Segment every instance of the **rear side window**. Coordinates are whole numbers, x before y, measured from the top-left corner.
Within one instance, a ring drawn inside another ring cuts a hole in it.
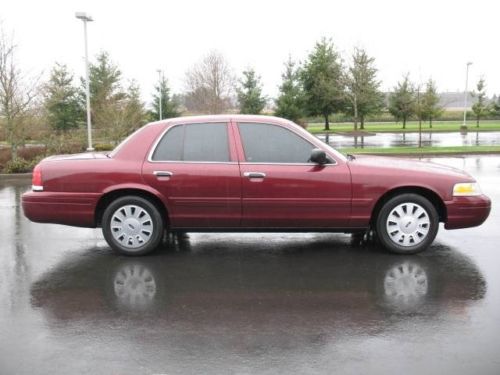
[[[227,130],[227,123],[209,123],[207,124],[188,124],[175,126],[164,134],[152,156],[152,160],[157,161],[171,161],[214,162],[226,162],[230,160]]]
[[[239,123],[238,128],[242,139],[245,155],[246,162],[269,163],[305,163],[309,162],[311,151],[315,146],[291,131],[285,128],[276,125],[253,123]]]
[[[165,133],[163,137],[159,143],[153,155],[153,160],[172,161],[178,161],[182,160],[183,139],[184,135],[184,126],[176,126],[171,129]]]

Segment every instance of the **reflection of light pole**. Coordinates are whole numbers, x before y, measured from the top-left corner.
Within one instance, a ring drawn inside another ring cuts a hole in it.
[[[157,71],[159,76],[159,120],[162,120],[162,72],[159,68]]]
[[[469,68],[471,64],[472,66],[472,62],[467,62],[466,67],[466,79],[465,83],[464,102],[464,112],[462,128],[466,129],[467,127],[466,120],[467,110],[467,106],[468,86],[468,82]]]
[[[87,151],[93,151],[92,143],[91,124],[90,94],[89,83],[89,70],[88,55],[87,32],[87,22],[92,22],[93,20],[91,16],[83,12],[76,12],[75,14],[76,18],[81,19],[84,25],[84,32],[85,54],[86,76],[86,96],[87,122],[88,142],[88,146]]]

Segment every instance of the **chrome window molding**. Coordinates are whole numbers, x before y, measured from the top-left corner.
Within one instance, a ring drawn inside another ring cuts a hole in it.
[[[221,164],[236,165],[239,163],[237,162],[228,162],[208,161],[175,161],[169,160],[171,161],[153,160],[148,160],[148,162],[153,163],[160,163],[179,164]]]
[[[238,163],[241,165],[274,165],[295,166],[321,166],[325,167],[330,166],[335,166],[339,164],[337,163],[334,159],[332,163],[323,164],[309,163],[294,163],[274,162],[244,162]]]

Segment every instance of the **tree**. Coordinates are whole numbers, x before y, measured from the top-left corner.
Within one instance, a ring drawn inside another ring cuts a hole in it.
[[[389,112],[394,116],[397,121],[403,121],[403,129],[405,129],[407,120],[415,113],[415,106],[416,98],[414,85],[410,82],[408,74],[404,76],[402,81],[398,82],[397,86],[394,88],[394,92],[390,95],[389,100]]]
[[[432,121],[436,118],[443,112],[443,108],[439,105],[440,98],[437,92],[437,88],[435,82],[430,78],[426,84],[426,90],[421,98],[421,114],[422,118],[429,121],[429,127],[432,128]]]
[[[314,49],[309,55],[301,74],[301,78],[305,95],[305,103],[307,112],[311,115],[320,115],[324,117],[325,123],[325,130],[329,130],[329,118],[330,114],[341,110],[344,104],[343,97],[342,66],[340,58],[331,40],[323,38],[320,42],[317,42]]]
[[[84,122],[84,112],[79,100],[77,88],[73,86],[73,76],[68,70],[66,65],[56,63],[51,72],[49,80],[44,86],[44,106],[46,110],[48,121],[51,127],[57,131],[65,131],[77,127]]]
[[[107,112],[114,110],[113,106],[118,102],[122,100],[126,95],[121,86],[121,72],[117,66],[111,61],[108,52],[102,52],[97,55],[96,62],[89,65],[89,78],[91,110],[92,121],[96,128],[106,129],[109,125],[108,121],[109,115]],[[81,81],[80,98],[83,107],[86,99],[85,94],[85,81],[82,77]]]
[[[37,93],[36,90],[37,79],[30,79],[24,75],[18,67],[15,57],[16,47],[12,41],[8,39],[0,24],[0,117],[2,117],[7,140],[11,148],[11,157],[14,162],[17,158],[17,148],[24,143],[24,130],[27,119],[30,115],[34,102]]]
[[[346,109],[354,118],[354,129],[357,130],[358,120],[360,121],[361,129],[364,129],[365,116],[380,112],[383,106],[384,100],[383,94],[379,91],[380,83],[376,78],[377,69],[374,66],[374,58],[368,56],[365,50],[356,48],[352,56],[352,65],[350,66],[346,75],[346,85],[347,89],[346,94],[349,104]]]
[[[180,115],[179,107],[179,103],[177,99],[170,92],[170,88],[168,84],[168,80],[162,75],[160,81],[154,88],[152,110],[150,113],[150,118],[152,121],[156,121],[160,119],[160,95],[161,97],[161,109],[162,119],[177,117]]]
[[[497,117],[500,116],[500,96],[494,96],[492,100],[491,111],[492,115]]]
[[[231,106],[231,97],[233,93],[233,84],[234,80],[229,66],[222,54],[216,51],[211,51],[198,63],[193,66],[186,74],[186,83],[187,93],[186,104],[194,111],[212,114],[217,114],[225,111]]]
[[[139,87],[135,81],[131,81],[126,92],[119,96],[115,96],[112,101],[108,102],[106,106],[100,113],[100,121],[107,124],[105,130],[106,135],[115,143],[118,143],[130,133],[146,123],[146,113],[144,108],[144,104],[140,99],[140,92]]]
[[[264,108],[267,100],[262,94],[262,85],[260,81],[260,77],[256,75],[254,69],[249,69],[243,72],[243,79],[240,80],[240,86],[237,90],[237,94],[240,112],[243,114],[260,114]]]
[[[297,122],[304,116],[304,92],[303,92],[300,80],[300,72],[298,68],[295,68],[295,65],[290,56],[288,60],[285,64],[285,71],[282,75],[282,82],[279,88],[280,93],[275,102],[276,104],[276,108],[275,115],[281,117]]]
[[[476,117],[476,127],[479,127],[479,123],[481,118],[487,114],[489,110],[488,106],[486,102],[486,93],[485,91],[486,87],[484,78],[480,78],[476,86],[477,92],[473,92],[472,96],[477,97],[477,101],[472,106],[472,110]]]

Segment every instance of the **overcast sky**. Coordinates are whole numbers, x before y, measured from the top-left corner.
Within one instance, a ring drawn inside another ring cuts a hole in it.
[[[92,57],[101,50],[108,51],[127,79],[134,78],[140,83],[144,100],[149,100],[159,67],[163,69],[174,91],[183,90],[185,70],[211,49],[221,50],[237,74],[247,67],[253,67],[261,75],[265,93],[270,96],[276,95],[284,62],[290,54],[294,59],[304,60],[316,41],[323,36],[330,37],[347,62],[354,46],[364,47],[375,58],[383,90],[391,89],[405,72],[410,72],[413,80],[425,82],[429,77],[435,79],[440,91],[464,91],[466,61],[473,61],[469,80],[474,86],[481,75],[485,77],[489,94],[500,94],[500,49],[498,44],[500,31],[500,1],[473,0],[357,1],[353,0],[331,1],[218,0],[198,1],[187,0],[173,1],[114,1],[76,0],[56,1],[0,0],[0,17],[7,31],[13,31],[18,45],[18,57],[23,67],[33,73],[43,71],[47,74],[55,62],[65,63],[78,77],[84,73],[83,50],[83,25],[74,16],[75,11],[86,11],[96,20],[89,25],[89,52]]]

